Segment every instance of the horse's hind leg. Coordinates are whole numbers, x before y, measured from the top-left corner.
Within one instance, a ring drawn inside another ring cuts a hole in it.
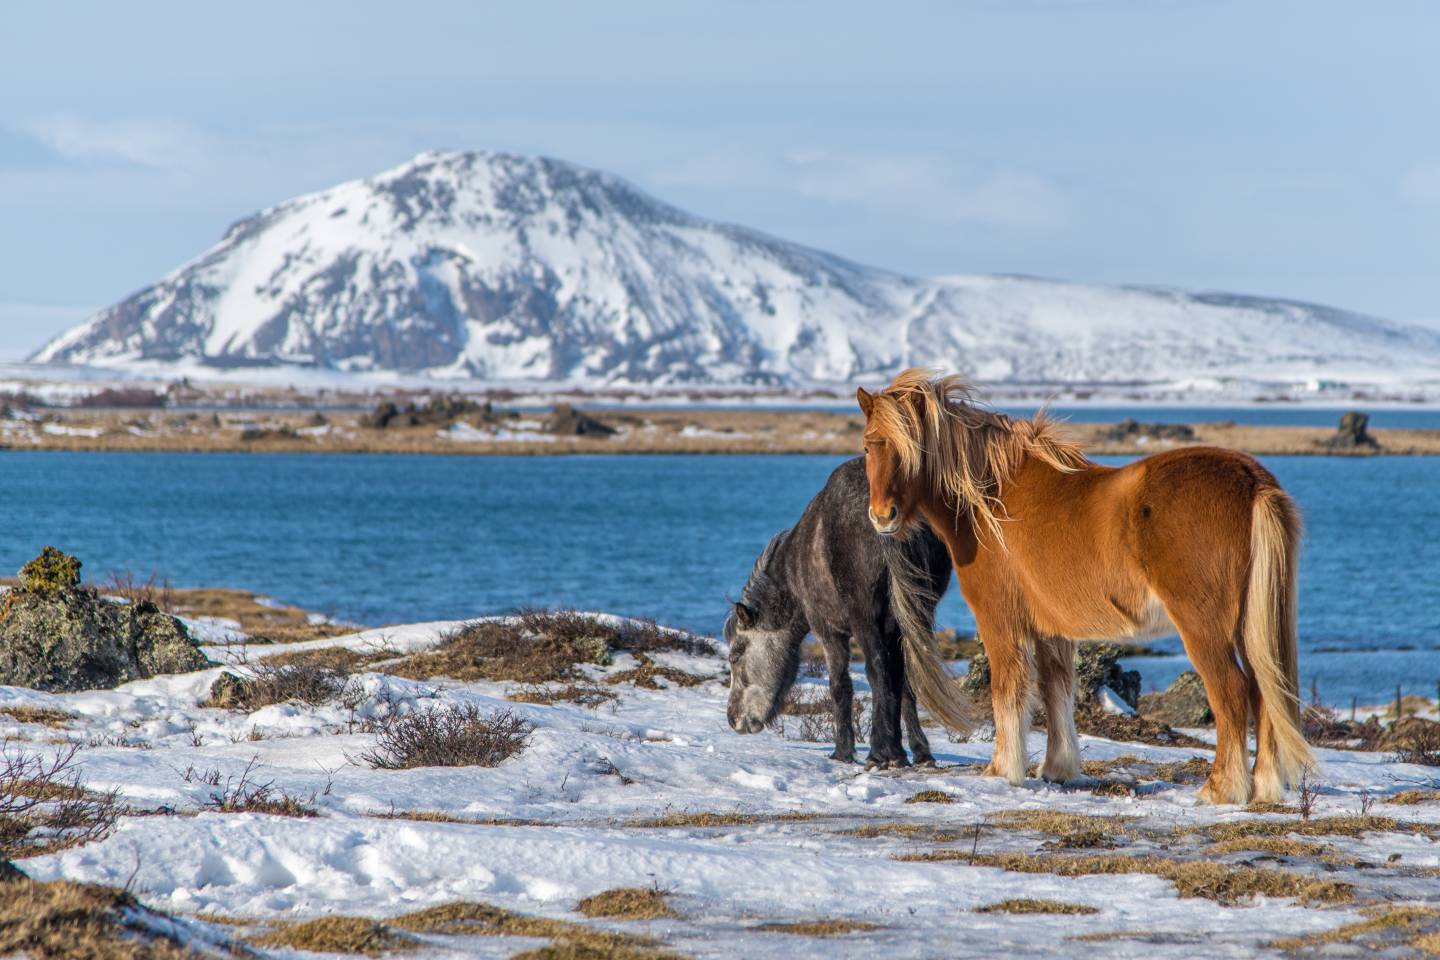
[[[901,741],[901,713],[902,699],[906,684],[898,637],[886,635],[871,622],[856,623],[856,632],[865,660],[865,668],[871,691],[871,731],[866,768],[891,768],[908,766],[909,762]]]
[[[1221,804],[1245,804],[1250,800],[1252,787],[1248,758],[1248,744],[1250,705],[1249,680],[1237,661],[1233,633],[1216,624],[1222,618],[1183,605],[1166,603],[1167,611],[1178,629],[1187,654],[1202,679],[1210,706],[1216,720],[1216,749],[1211,775],[1198,794],[1203,802]]]
[[[830,635],[819,637],[824,653],[828,670],[835,741],[835,749],[830,758],[842,762],[855,762],[853,715],[853,685],[849,673],[850,661],[849,641],[847,637]]]
[[[1277,744],[1273,730],[1266,712],[1258,683],[1247,662],[1245,666],[1248,682],[1251,714],[1255,717],[1256,735],[1256,751],[1253,772],[1253,801],[1263,803],[1278,803],[1284,800],[1284,785],[1276,765]]]
[[[1074,644],[1064,639],[1041,639],[1036,642],[1035,651],[1041,696],[1046,712],[1047,750],[1041,776],[1048,781],[1062,783],[1075,778],[1080,773],[1077,735],[1075,725],[1074,710],[1076,674]]]
[[[902,701],[902,722],[907,734],[912,763],[917,766],[937,766],[929,744],[928,739],[921,725],[916,702],[913,692],[907,682],[903,688]]]

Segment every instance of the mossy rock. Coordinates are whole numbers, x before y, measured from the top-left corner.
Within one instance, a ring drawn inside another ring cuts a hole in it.
[[[1095,700],[1098,689],[1110,687],[1127,703],[1134,707],[1138,703],[1141,681],[1139,671],[1123,670],[1117,661],[1129,652],[1126,648],[1106,643],[1075,644],[1076,670],[1076,702],[1081,705]],[[988,692],[991,684],[991,673],[987,655],[980,649],[969,660],[969,671],[963,681],[963,687],[973,692]]]
[[[22,571],[22,586],[6,594],[0,625],[0,684],[57,692],[108,688],[159,674],[187,672],[211,666],[179,620],[146,601],[135,604],[118,603],[102,599],[95,590],[78,585],[79,561],[50,548]]]
[[[1183,672],[1164,692],[1145,694],[1140,701],[1140,714],[1146,718],[1175,727],[1202,727],[1215,724],[1202,679],[1192,670]]]

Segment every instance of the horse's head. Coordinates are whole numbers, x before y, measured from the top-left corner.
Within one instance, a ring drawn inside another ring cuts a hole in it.
[[[733,604],[724,626],[723,635],[729,647],[731,686],[726,716],[732,729],[741,734],[758,733],[777,715],[798,672],[801,637],[797,637],[790,625],[766,611],[741,601]]]
[[[918,441],[907,430],[908,422],[898,409],[899,400],[885,392],[873,395],[863,388],[857,388],[857,400],[866,418],[866,426],[863,436],[865,463],[869,492],[869,518],[876,531],[885,536],[896,535],[912,523],[918,510],[913,481],[918,468]]]

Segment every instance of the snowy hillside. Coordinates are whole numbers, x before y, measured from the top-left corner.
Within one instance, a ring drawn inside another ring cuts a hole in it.
[[[743,738],[727,728],[721,656],[667,653],[655,662],[708,679],[696,684],[616,685],[637,663],[628,653],[590,672],[616,698],[596,706],[536,703],[536,688],[499,682],[403,679],[379,664],[355,676],[357,694],[314,706],[296,700],[249,710],[199,707],[221,670],[160,677],[102,691],[55,695],[0,687],[4,710],[64,721],[20,722],[0,711],[0,729],[15,756],[80,743],[79,770],[88,788],[120,791],[124,812],[110,836],[17,861],[29,876],[126,886],[146,905],[178,915],[177,930],[196,941],[287,930],[286,923],[326,916],[382,919],[402,947],[436,957],[501,957],[544,945],[555,925],[640,938],[628,957],[965,957],[1254,956],[1277,938],[1325,935],[1375,905],[1416,914],[1406,936],[1430,923],[1440,851],[1440,806],[1399,793],[1434,773],[1372,754],[1322,750],[1314,816],[1195,805],[1209,750],[1082,739],[1083,759],[1104,773],[1064,787],[1033,780],[1018,788],[976,775],[991,753],[986,741],[947,742],[939,729],[930,732],[941,767],[876,773],[826,759],[830,744],[805,740],[794,725]],[[512,709],[534,726],[524,751],[495,766],[372,769],[363,758],[375,742],[365,723],[381,713],[441,710],[467,706]],[[381,659],[433,648],[457,623],[407,625],[283,647],[284,653],[342,648]],[[669,913],[639,920],[586,920],[576,901],[615,887],[648,888],[664,894]],[[552,923],[416,925],[417,911],[459,901],[471,917],[519,915]],[[234,631],[211,629],[211,654],[249,673]],[[1202,873],[1199,887],[1165,873],[1192,861]],[[801,686],[823,699],[823,680],[806,679]],[[1098,856],[1112,866],[1066,870]],[[1029,742],[1033,754],[1044,750],[1043,732]],[[244,795],[232,808],[218,797]],[[250,646],[250,658],[276,648]]]
[[[1154,289],[1101,287],[1009,276],[906,277],[679,211],[613,176],[556,160],[495,154],[430,152],[384,174],[285,202],[233,225],[219,244],[160,280],[57,338],[34,356],[40,362],[178,370],[297,362],[340,371],[403,371],[434,376],[595,384],[654,383],[834,383],[877,378],[913,363],[962,370],[984,381],[1009,383],[1170,382],[1199,378],[1289,383],[1331,380],[1395,384],[1433,379],[1440,364],[1440,333],[1296,302]]]

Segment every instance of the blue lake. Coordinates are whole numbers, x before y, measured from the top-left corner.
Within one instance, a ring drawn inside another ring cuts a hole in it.
[[[528,605],[568,606],[646,616],[706,632],[717,633],[728,595],[737,594],[756,554],[774,531],[792,523],[841,457],[823,456],[635,456],[529,457],[78,453],[0,452],[0,570],[13,571],[49,542],[81,557],[92,579],[118,569],[166,575],[177,585],[238,586],[366,624],[473,616]],[[1307,537],[1302,560],[1301,634],[1303,683],[1314,681],[1327,701],[1392,695],[1397,682],[1409,692],[1435,694],[1440,662],[1440,458],[1273,457],[1265,460],[1306,511]],[[1164,683],[1183,666],[1178,660],[1137,659],[1149,686]],[[969,629],[971,620],[953,588],[940,608],[940,624]]]

